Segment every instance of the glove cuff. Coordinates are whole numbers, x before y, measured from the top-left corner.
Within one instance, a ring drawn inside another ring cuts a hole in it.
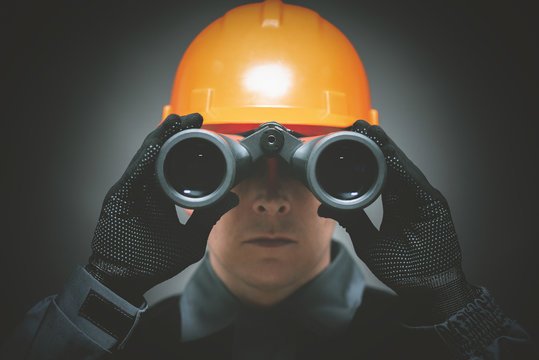
[[[115,277],[108,272],[103,270],[101,265],[104,263],[101,258],[97,257],[95,254],[91,256],[89,263],[85,266],[85,270],[92,276],[102,284],[121,297],[130,303],[135,306],[139,306],[144,303],[144,299],[142,295],[145,291],[140,289],[132,284],[130,287],[129,281]]]
[[[451,316],[464,307],[477,296],[477,290],[468,284],[462,271],[459,265],[442,273],[432,276],[416,277],[410,280],[407,286],[396,290],[401,298],[403,306],[403,321],[410,325],[431,325],[445,321]]]
[[[495,339],[501,335],[506,327],[511,324],[511,320],[503,313],[490,294],[485,288],[477,288],[477,297],[443,323],[435,325],[435,330],[448,346],[456,351],[459,358],[470,358],[475,355],[479,356],[483,348],[492,343]]]
[[[439,322],[444,321],[456,313],[477,297],[479,293],[478,289],[471,286],[466,280],[463,273],[462,275],[444,285],[433,289],[432,317],[435,322]]]

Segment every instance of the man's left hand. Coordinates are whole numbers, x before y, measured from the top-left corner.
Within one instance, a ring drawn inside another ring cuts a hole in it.
[[[382,192],[383,212],[383,220],[379,231],[372,223],[363,210],[345,211],[333,209],[321,204],[318,215],[335,219],[346,229],[350,236],[357,254],[378,278],[399,294],[406,306],[411,321],[424,324],[444,321],[474,299],[475,289],[466,282],[461,266],[461,252],[447,202],[443,195],[431,185],[423,174],[394,143],[380,127],[371,125],[364,121],[358,121],[353,125],[352,130],[367,136],[378,144],[384,154],[388,169],[387,178]]]

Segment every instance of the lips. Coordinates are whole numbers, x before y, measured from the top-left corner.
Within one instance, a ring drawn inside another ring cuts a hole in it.
[[[252,239],[245,241],[244,240],[244,244],[249,244],[264,247],[270,248],[273,247],[280,247],[290,245],[297,243],[297,242],[288,238],[280,237],[271,238],[269,237],[259,237],[257,238]]]

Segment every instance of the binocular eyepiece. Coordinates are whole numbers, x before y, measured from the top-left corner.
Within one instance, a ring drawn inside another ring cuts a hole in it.
[[[285,127],[275,122],[263,124],[255,131],[245,138],[237,136],[221,134],[201,129],[184,130],[168,139],[161,149],[156,162],[156,171],[159,183],[168,197],[181,207],[195,209],[211,205],[223,197],[230,189],[248,176],[255,162],[263,157],[280,157],[289,165],[297,176],[321,202],[335,208],[345,210],[366,207],[375,200],[381,191],[387,171],[383,153],[377,145],[368,137],[352,131],[339,131],[327,135],[311,138],[297,138]]]

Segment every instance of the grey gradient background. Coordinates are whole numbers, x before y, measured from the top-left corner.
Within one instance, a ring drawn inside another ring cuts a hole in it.
[[[2,90],[1,149],[2,153],[1,200],[1,336],[5,335],[34,302],[58,291],[75,265],[86,263],[92,235],[106,190],[117,180],[147,133],[159,123],[162,106],[167,104],[176,67],[186,46],[206,25],[242,1],[175,1],[142,2],[124,1],[30,1],[2,8],[1,78]],[[538,274],[537,166],[538,30],[531,1],[368,1],[290,1],[313,9],[340,28],[356,46],[369,76],[374,107],[380,111],[381,124],[448,199],[463,249],[464,268],[470,282],[487,286],[508,314],[520,321],[533,335],[538,335]]]

